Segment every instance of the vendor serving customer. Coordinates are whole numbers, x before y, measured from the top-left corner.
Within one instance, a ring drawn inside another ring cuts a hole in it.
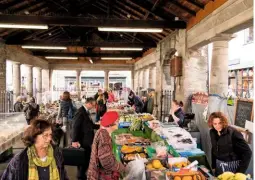
[[[95,137],[93,143],[91,156],[90,163],[88,171],[88,180],[118,180],[119,178],[120,173],[124,172],[124,167],[119,161],[118,163],[116,159],[112,152],[112,143],[111,138],[110,136],[113,131],[117,129],[116,122],[118,118],[118,113],[114,111],[109,111],[111,112],[106,112],[102,118],[101,122],[101,126],[99,130],[96,132]]]

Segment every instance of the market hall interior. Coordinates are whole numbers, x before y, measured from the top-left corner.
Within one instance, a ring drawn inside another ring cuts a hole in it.
[[[248,133],[244,135],[253,151],[252,127],[249,131],[243,116],[238,116],[238,108],[246,105],[245,103],[253,102],[254,92],[253,84],[254,78],[253,34],[253,0],[137,0],[90,0],[86,1],[78,0],[71,1],[65,0],[57,1],[23,0],[8,0],[0,2],[0,123],[0,127],[5,129],[0,134],[0,152],[3,158],[10,148],[15,153],[19,152],[23,147],[20,139],[25,127],[13,127],[5,128],[5,121],[14,109],[16,98],[34,96],[42,111],[46,109],[45,105],[56,103],[64,91],[70,91],[72,99],[76,101],[79,107],[84,103],[84,98],[94,96],[99,89],[112,89],[122,104],[127,103],[129,91],[133,90],[138,96],[143,96],[150,90],[155,91],[153,115],[161,122],[168,118],[172,100],[176,99],[183,102],[185,112],[195,114],[194,121],[199,131],[198,135],[194,133],[201,148],[211,163],[211,148],[209,130],[207,120],[209,114],[216,111],[221,111],[227,115],[230,124]],[[66,168],[71,179],[75,179],[76,168],[71,167]],[[253,159],[247,172],[253,176]],[[1,163],[1,173],[6,167],[8,161]],[[250,119],[245,118],[252,123],[254,113],[250,109]],[[6,137],[9,128],[14,131]],[[16,118],[24,115],[13,113]],[[241,97],[242,102],[237,106]],[[231,100],[235,103],[229,104]]]

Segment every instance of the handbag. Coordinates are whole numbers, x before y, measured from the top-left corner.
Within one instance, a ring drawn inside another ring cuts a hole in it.
[[[82,166],[88,164],[88,162],[86,162],[85,151],[85,149],[81,148],[65,147],[67,148],[62,148],[62,152],[64,161],[64,165],[75,166]]]

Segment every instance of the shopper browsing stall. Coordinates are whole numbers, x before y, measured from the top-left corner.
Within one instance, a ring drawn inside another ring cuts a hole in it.
[[[17,100],[14,105],[14,112],[22,112],[23,110],[22,98],[23,97],[19,96],[18,95]]]
[[[122,164],[118,162],[113,154],[112,149],[112,141],[110,136],[112,132],[116,129],[117,129],[117,125],[115,123],[118,118],[118,113],[114,111],[112,111],[104,114],[101,121],[101,126],[100,128],[97,132],[94,139],[93,143],[91,156],[89,169],[88,170],[88,180],[96,180],[101,179],[108,180],[118,180],[121,172],[123,172],[125,168]]]
[[[38,119],[32,122],[30,127],[28,127],[24,133],[23,139],[24,145],[25,143],[26,148],[18,154],[11,160],[3,174],[1,180],[37,180],[41,179],[54,180],[68,180],[64,167],[62,154],[58,148],[51,145],[52,137],[52,133],[51,124],[47,121]]]
[[[86,179],[85,171],[86,172],[87,171],[89,164],[91,149],[94,137],[94,129],[99,129],[99,125],[94,124],[90,116],[90,112],[88,112],[94,108],[95,108],[96,103],[95,99],[91,98],[87,98],[85,103],[84,106],[80,107],[75,115],[73,119],[72,140],[72,146],[76,148],[82,147],[85,151],[85,157],[84,161],[87,163],[83,166],[79,166],[78,169],[77,180],[82,180]]]
[[[39,114],[39,106],[40,105],[36,104],[35,99],[34,97],[31,97],[29,101],[25,106],[23,110],[24,111],[26,120],[28,125],[30,124],[32,120],[34,120]]]
[[[212,148],[212,168],[215,169],[215,174],[218,175],[224,173],[222,172],[230,171],[234,173],[238,172],[243,173],[247,170],[249,163],[251,159],[252,153],[247,143],[244,139],[242,134],[234,128],[228,125],[228,121],[226,117],[223,113],[219,112],[215,112],[210,115],[208,122],[209,127],[211,128],[210,133]]]
[[[59,108],[57,118],[56,118],[58,123],[63,125],[63,127],[66,133],[65,136],[65,145],[63,146],[67,146],[70,145],[70,136],[72,125],[72,119],[75,113],[76,109],[76,107],[74,106],[72,101],[70,97],[70,93],[67,91],[65,91],[62,96],[62,98],[59,104]]]
[[[144,105],[142,101],[139,96],[135,95],[134,91],[133,93],[130,94],[130,98],[131,100],[129,101],[133,101],[133,106],[137,114],[138,113],[142,113],[142,112]]]

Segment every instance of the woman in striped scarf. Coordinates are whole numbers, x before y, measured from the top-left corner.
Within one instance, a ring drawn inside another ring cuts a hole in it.
[[[52,137],[52,133],[51,124],[47,121],[38,119],[32,122],[31,126],[28,127],[24,133],[23,141],[26,146],[26,148],[14,157],[8,165],[1,179],[4,180],[68,180],[64,167],[62,154],[58,148],[51,145]]]

